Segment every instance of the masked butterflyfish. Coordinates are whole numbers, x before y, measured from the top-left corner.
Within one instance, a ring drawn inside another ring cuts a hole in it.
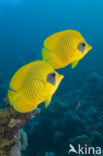
[[[42,61],[35,61],[33,62],[28,64],[22,67],[15,73],[10,82],[9,86],[8,95],[8,99],[12,107],[17,111],[22,113],[26,113],[34,110],[40,103],[45,102],[45,107],[47,107],[50,103],[53,94],[54,94],[64,76],[59,74],[53,69],[54,68],[47,63]]]
[[[57,69],[62,68],[70,64],[72,64],[72,68],[77,67],[75,66],[79,63],[77,62],[82,59],[92,48],[91,46],[87,44],[87,43],[79,32],[74,30],[66,30],[54,34],[50,36],[44,40],[44,47],[42,49],[42,57],[43,61],[45,61],[49,63],[54,69]]]

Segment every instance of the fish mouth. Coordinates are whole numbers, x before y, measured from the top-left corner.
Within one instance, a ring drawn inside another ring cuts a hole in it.
[[[60,76],[61,81],[64,77],[64,75],[60,75]]]
[[[63,75],[57,75],[57,79],[61,81],[64,77]]]
[[[89,51],[93,48],[91,47],[93,46],[87,45],[87,49],[86,47],[87,51]]]

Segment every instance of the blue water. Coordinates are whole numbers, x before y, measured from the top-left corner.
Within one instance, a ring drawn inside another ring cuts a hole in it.
[[[71,1],[67,0],[54,0],[50,1],[44,0],[33,1],[23,0],[1,0],[0,3],[0,49],[1,47],[0,54],[0,61],[5,70],[9,70],[9,66],[15,65],[15,61],[27,62],[31,61],[30,56],[33,60],[40,58],[41,54],[41,49],[43,44],[43,40],[48,36],[56,32],[67,29],[74,29],[80,31],[84,37],[93,47],[92,51],[82,60],[75,70],[71,71],[73,76],[76,75],[75,81],[82,83],[85,79],[87,75],[91,73],[92,71],[96,71],[102,74],[102,58],[103,60],[102,53],[102,49],[103,21],[103,12],[102,7],[103,3],[102,0],[96,1],[97,0],[85,1],[80,0],[76,1],[76,0]],[[64,71],[67,76],[65,76],[65,81],[67,82],[69,74],[69,66]],[[79,81],[79,78],[81,74],[81,81]],[[71,83],[67,85],[71,87]],[[30,57],[28,59],[24,57]],[[75,78],[69,78],[73,80]],[[64,83],[62,87],[65,85]]]
[[[18,68],[27,63],[34,60],[41,58],[41,51],[43,44],[44,39],[50,35],[56,32],[68,29],[73,29],[81,32],[83,36],[90,45],[94,48],[81,60],[76,68],[72,70],[69,65],[63,69],[57,71],[63,74],[65,78],[62,82],[58,90],[55,95],[55,100],[57,95],[59,101],[64,93],[66,97],[66,101],[63,101],[69,105],[69,98],[71,98],[70,104],[74,102],[75,103],[79,102],[79,101],[82,96],[82,102],[87,92],[91,97],[91,92],[89,93],[82,89],[83,85],[88,85],[88,78],[94,71],[97,75],[92,77],[90,82],[93,83],[92,89],[96,90],[95,96],[92,94],[93,97],[98,96],[97,94],[103,93],[102,90],[102,84],[101,80],[103,75],[103,17],[103,0],[69,0],[15,0],[0,0],[0,71],[1,95],[0,100],[2,100],[6,95],[7,90],[9,82],[13,74]],[[44,137],[42,141],[36,135],[36,143],[34,140],[30,142],[31,155],[40,156],[35,154],[36,149],[32,145],[36,144],[38,151],[41,145],[44,151],[52,150],[55,154],[55,146],[52,145],[51,140],[51,133],[55,133],[49,126],[49,131],[50,135],[47,136],[47,144]],[[64,136],[66,129],[72,135],[72,132],[69,131],[69,127],[67,126],[62,127],[62,123],[67,122],[66,120],[61,121],[60,125],[56,127],[55,131],[62,131]],[[91,101],[92,108],[92,112],[95,106],[95,100],[98,104],[96,107],[98,106],[97,110],[100,109],[102,101],[102,94],[101,96],[101,101],[93,99]],[[88,109],[90,99],[89,101],[84,102],[87,106],[83,105],[85,109],[80,111],[82,112],[78,115],[82,119],[84,110],[88,113]],[[41,139],[47,129],[47,125],[45,126],[45,118],[43,121],[45,127],[40,132]],[[86,135],[90,132],[79,132],[73,134],[73,138],[80,135]],[[77,95],[80,93],[72,93],[76,91],[82,90],[83,95]],[[98,83],[100,80],[100,86],[98,87],[95,81],[92,80],[98,79]],[[44,111],[43,116],[47,117],[49,111]],[[29,139],[35,137],[36,132],[34,132]],[[69,97],[68,93],[70,93],[74,96]],[[51,113],[53,119],[55,119],[56,113],[54,117]],[[79,127],[76,121],[77,130]],[[101,89],[99,93],[98,92],[98,88]],[[73,109],[72,105],[69,109]],[[46,146],[49,142],[50,146]],[[42,128],[42,122],[40,122],[41,126]],[[62,118],[67,118],[65,113],[65,117]],[[61,107],[59,111],[62,111]],[[57,117],[59,114],[57,111]],[[99,79],[98,76],[102,77]],[[75,96],[77,98],[75,101]],[[64,139],[65,142],[68,141]],[[100,131],[98,130],[100,133],[102,135]]]

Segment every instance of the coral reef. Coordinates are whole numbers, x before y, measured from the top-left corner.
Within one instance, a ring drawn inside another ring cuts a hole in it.
[[[21,154],[21,150],[25,150],[27,146],[27,136],[25,132],[21,129],[26,123],[29,119],[33,119],[34,115],[40,112],[40,109],[37,109],[30,113],[24,114],[19,113],[14,110],[11,108],[5,108],[0,110],[0,155],[3,156],[5,155],[10,156],[8,155],[13,156],[20,156]]]
[[[74,145],[75,149],[78,145],[79,144],[83,147],[85,147],[85,145],[90,146],[91,146],[91,142],[90,138],[86,135],[80,135],[82,136],[78,136],[73,139],[70,139],[69,142],[70,143],[73,145]]]
[[[12,146],[10,153],[10,156],[21,156],[21,151],[25,151],[28,145],[28,141],[27,136],[24,130],[22,129],[21,128],[15,136],[14,134],[14,144],[16,145]]]
[[[57,95],[53,98],[50,106],[46,109],[41,105],[40,107],[42,110],[38,117],[35,118],[35,122],[28,120],[33,118],[39,111],[38,110],[28,114],[21,114],[16,112],[10,108],[0,109],[0,141],[0,152],[9,156],[21,156],[21,151],[23,151],[22,156],[61,156],[68,156],[69,144],[73,144],[76,147],[80,143],[83,147],[86,143],[89,146],[97,147],[98,146],[103,147],[103,108],[103,77],[102,77],[95,73],[92,73],[87,79],[82,87],[77,90],[74,90],[71,92],[66,93],[62,95]],[[28,145],[27,151],[25,150]],[[5,104],[7,102],[4,100]],[[29,139],[29,144],[27,143]],[[69,155],[72,156],[72,153]],[[103,154],[99,155],[102,156]],[[27,138],[28,135],[28,140]]]
[[[103,114],[102,110],[103,106],[102,107],[103,82],[103,78],[97,74],[95,73],[94,73],[89,76],[88,76],[87,80],[84,84],[81,89],[75,90],[66,94],[54,97],[50,106],[45,110],[43,106],[42,107],[42,111],[39,115],[38,118],[36,118],[34,123],[28,122],[24,128],[25,130],[30,129],[30,131],[27,131],[29,142],[29,150],[26,150],[26,152],[27,156],[30,154],[32,156],[37,155],[35,154],[40,152],[40,155],[40,156],[44,156],[44,152],[43,151],[53,151],[54,155],[57,156],[68,156],[69,144],[71,143],[75,145],[75,146],[79,143],[82,145],[86,144],[94,147],[98,145],[98,146],[102,146],[103,142]],[[79,107],[77,107],[78,102],[79,103]],[[42,149],[42,152],[39,151]]]
[[[52,137],[52,141],[54,146],[56,147],[57,146],[62,145],[62,144],[64,141],[64,134],[62,132],[58,132],[58,131],[54,133]]]
[[[47,152],[46,151],[45,156],[54,156],[54,153],[52,152]]]

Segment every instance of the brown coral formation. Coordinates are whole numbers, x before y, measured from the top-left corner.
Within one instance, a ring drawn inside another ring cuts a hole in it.
[[[13,149],[17,148],[16,145],[17,142],[15,140],[16,136],[20,135],[18,136],[20,137],[21,135],[22,140],[24,139],[23,137],[23,133],[25,137],[25,135],[21,129],[26,123],[29,120],[33,120],[31,119],[35,116],[34,115],[39,113],[40,111],[40,109],[36,109],[32,112],[24,114],[16,112],[14,109],[10,108],[5,108],[1,110],[0,111],[0,156],[11,156],[11,153],[14,153],[10,151],[13,151]],[[23,145],[24,144],[21,144],[21,148]],[[18,155],[20,155],[19,153]]]

